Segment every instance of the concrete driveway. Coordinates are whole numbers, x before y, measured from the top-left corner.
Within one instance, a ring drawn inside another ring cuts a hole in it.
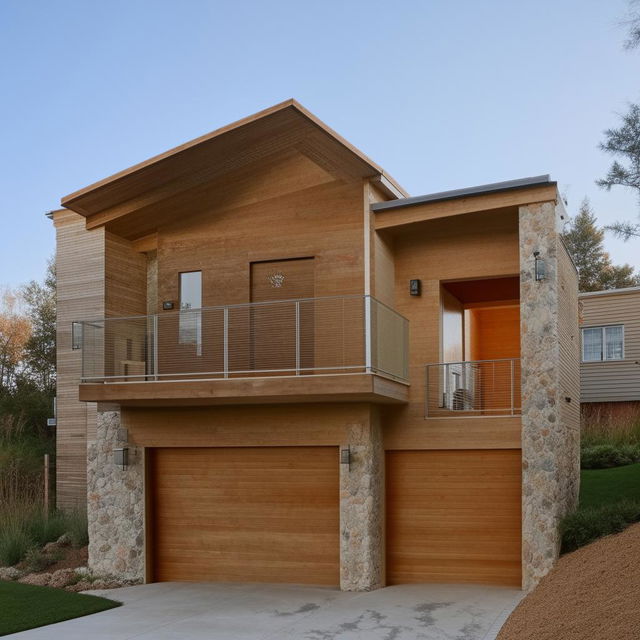
[[[123,602],[123,606],[112,610],[16,634],[12,638],[34,640],[122,640],[128,639],[153,640],[410,640],[493,640],[506,618],[522,597],[522,592],[513,589],[470,585],[401,585],[366,593],[345,593],[329,588],[275,584],[157,583],[106,591],[89,592]]]

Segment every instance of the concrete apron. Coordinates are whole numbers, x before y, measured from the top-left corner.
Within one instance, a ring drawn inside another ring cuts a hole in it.
[[[343,592],[329,588],[277,584],[213,583],[157,583],[112,590],[87,592],[124,602],[123,607],[17,634],[13,638],[35,640],[125,640],[135,638],[141,640],[363,640],[494,640],[501,626],[524,594],[516,589],[470,585],[400,585],[369,592]]]

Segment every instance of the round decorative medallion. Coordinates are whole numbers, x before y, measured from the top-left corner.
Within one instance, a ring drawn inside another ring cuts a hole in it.
[[[268,276],[269,281],[274,288],[279,288],[283,285],[285,278],[284,274],[280,272],[276,272]]]

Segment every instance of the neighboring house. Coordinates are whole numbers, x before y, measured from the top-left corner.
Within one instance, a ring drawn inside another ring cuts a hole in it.
[[[411,198],[383,170],[294,101],[288,101],[167,152],[63,198],[64,209],[52,213],[58,240],[58,501],[63,509],[88,502],[91,568],[142,580],[259,581],[338,585],[350,591],[408,582],[472,582],[532,586],[552,567],[558,552],[558,521],[576,504],[579,479],[579,358],[577,276],[558,233],[565,213],[555,184],[545,176]]]
[[[619,418],[629,414],[636,415],[640,412],[640,286],[580,294],[581,332],[581,400],[584,411]]]

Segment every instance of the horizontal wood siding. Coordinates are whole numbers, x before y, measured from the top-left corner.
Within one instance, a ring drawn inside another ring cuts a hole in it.
[[[582,363],[580,369],[582,402],[633,401],[640,400],[640,335],[640,290],[635,292],[581,297],[582,317],[582,327],[616,324],[623,324],[625,345],[624,360],[618,361]]]
[[[425,419],[425,364],[443,361],[441,346],[441,283],[448,281],[513,276],[520,272],[517,210],[505,209],[474,215],[461,216],[447,220],[434,220],[414,225],[410,230],[384,235],[393,254],[395,265],[395,309],[409,320],[410,347],[409,352],[409,405],[400,409],[383,408],[386,448],[421,449],[511,448],[520,446],[520,418],[485,417],[462,419]],[[422,295],[415,298],[408,293],[410,279],[421,279]]]
[[[105,234],[103,229],[86,231],[84,217],[69,211],[61,211],[54,214],[54,222],[56,229],[57,315],[56,339],[57,343],[57,359],[56,498],[57,506],[62,509],[86,508],[86,454],[88,425],[95,425],[96,413],[96,403],[79,402],[78,387],[81,373],[82,351],[71,349],[72,321],[102,317],[104,313],[104,286]]]
[[[519,586],[521,581],[521,458],[519,450],[457,451],[389,451],[386,458],[387,584],[434,582],[471,582]]]
[[[339,582],[339,457],[338,447],[277,447],[273,448],[189,448],[150,450],[151,511],[153,524],[152,578],[156,581],[222,581],[303,583],[337,586]]]

